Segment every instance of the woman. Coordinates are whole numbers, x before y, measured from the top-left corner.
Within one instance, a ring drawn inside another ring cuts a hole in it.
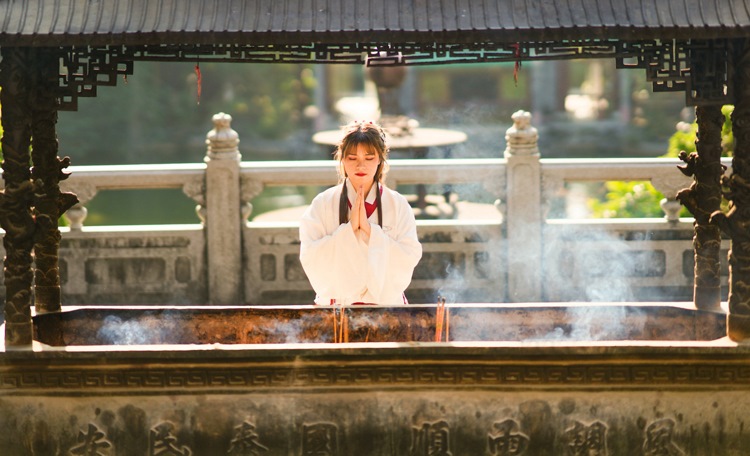
[[[383,128],[372,122],[358,121],[345,126],[345,134],[334,153],[338,162],[339,184],[317,195],[302,217],[300,227],[301,250],[300,257],[301,263],[316,294],[315,303],[328,305],[371,304],[393,305],[406,303],[404,292],[411,280],[413,270],[421,257],[422,249],[417,237],[415,219],[410,206],[403,196],[383,185],[387,167],[386,161],[388,153]]]

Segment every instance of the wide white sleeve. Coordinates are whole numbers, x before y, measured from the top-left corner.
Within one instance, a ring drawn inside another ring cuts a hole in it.
[[[387,231],[383,229],[375,223],[371,223],[371,233],[369,241],[368,272],[367,287],[374,296],[386,299],[400,299],[401,295],[411,282],[413,271],[422,256],[422,247],[418,240],[415,219],[407,200],[399,195],[395,200],[395,210],[397,211],[396,224]],[[378,302],[382,304],[398,304],[403,302]]]
[[[366,286],[366,271],[362,266],[366,261],[365,252],[361,248],[350,224],[333,225],[329,218],[334,216],[330,210],[330,205],[319,195],[305,212],[300,222],[300,260],[304,270],[315,292],[320,296],[344,298],[360,294]]]

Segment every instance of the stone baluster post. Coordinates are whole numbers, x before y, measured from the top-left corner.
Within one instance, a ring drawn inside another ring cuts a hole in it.
[[[240,164],[241,156],[238,149],[239,140],[237,132],[231,128],[231,115],[219,113],[213,116],[214,129],[207,134],[207,144],[205,188],[206,188],[205,227],[207,239],[208,283],[209,303],[219,305],[236,305],[242,303],[242,245],[241,236],[242,226],[240,192]]]
[[[507,200],[505,221],[506,225],[508,252],[508,297],[513,302],[529,302],[542,301],[542,227],[543,221],[541,203],[541,175],[540,154],[537,146],[538,136],[537,129],[531,126],[531,113],[523,111],[518,111],[511,116],[515,124],[506,131],[507,146],[504,154],[506,159]]]
[[[67,221],[71,232],[78,231],[82,231],[88,211],[85,205],[96,196],[98,190],[95,185],[77,183],[76,185],[69,185],[61,184],[61,189],[75,194],[79,201],[64,213],[64,217]]]

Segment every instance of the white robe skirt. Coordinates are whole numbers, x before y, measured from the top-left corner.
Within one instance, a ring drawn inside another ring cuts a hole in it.
[[[403,195],[384,187],[381,195],[382,215],[382,229],[378,224],[377,209],[369,218],[371,233],[368,244],[357,238],[350,223],[339,224],[339,203],[342,190],[342,183],[317,195],[303,215],[300,224],[300,261],[316,294],[315,303],[321,305],[362,303],[388,305],[400,305],[405,303],[403,293],[411,281],[413,270],[423,254],[417,236],[415,219],[411,208]],[[347,195],[352,205],[356,200],[356,192],[347,179]],[[374,204],[376,188],[374,184],[365,201]]]

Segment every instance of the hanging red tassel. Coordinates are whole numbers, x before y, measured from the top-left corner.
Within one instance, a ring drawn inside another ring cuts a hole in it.
[[[510,46],[515,50],[514,54],[516,59],[514,66],[514,73],[513,73],[515,85],[518,86],[518,73],[522,66],[520,57],[521,53],[520,43],[516,43]]]
[[[198,62],[195,66],[195,73],[197,78],[196,83],[197,81],[197,103],[199,106],[200,102],[202,87],[202,78],[199,64]]]

